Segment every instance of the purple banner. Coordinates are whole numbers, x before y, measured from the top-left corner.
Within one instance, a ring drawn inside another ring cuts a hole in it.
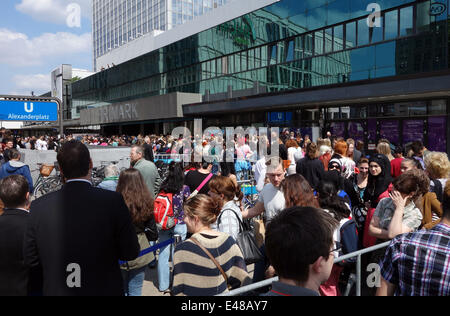
[[[424,127],[424,121],[422,120],[406,120],[404,121],[403,122],[403,144],[406,144],[418,140],[423,141]]]
[[[428,120],[428,149],[432,151],[446,152],[447,150],[446,138],[447,130],[446,131],[447,126],[446,117],[429,117]]]
[[[364,127],[362,123],[358,122],[349,122],[348,125],[348,136],[356,141],[360,140],[363,141],[364,141]]]
[[[332,136],[345,137],[345,123],[343,122],[334,122],[330,124],[330,131],[332,135]]]
[[[399,126],[399,121],[387,120],[385,121],[381,121],[380,124],[380,138],[385,138],[389,140],[392,144],[398,145],[399,143],[399,133],[400,135]]]

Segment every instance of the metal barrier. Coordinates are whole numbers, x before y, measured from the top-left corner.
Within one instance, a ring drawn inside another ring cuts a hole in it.
[[[390,241],[370,247],[336,258],[335,257],[334,263],[338,263],[357,256],[356,269],[356,296],[361,296],[361,256],[364,254],[369,253],[388,246],[390,243]],[[218,296],[236,296],[270,285],[274,282],[279,280],[278,276],[270,279],[255,283],[227,292],[217,295]]]
[[[181,236],[175,233],[174,237],[158,244],[156,244],[148,248],[141,251],[136,259],[141,257],[151,252],[154,252],[166,246],[174,244],[173,245],[173,247],[176,247],[182,240],[181,241]],[[126,261],[119,261],[119,265],[125,264],[128,262]]]

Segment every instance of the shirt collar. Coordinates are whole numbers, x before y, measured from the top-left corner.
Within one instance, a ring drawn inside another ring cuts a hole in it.
[[[440,224],[436,225],[434,229],[437,230],[444,232],[447,234],[450,234],[450,226],[446,224],[442,223],[438,223]]]
[[[88,180],[84,179],[69,179],[71,180],[67,180],[66,183],[77,182],[85,182],[90,184],[91,186],[92,184],[92,182]]]
[[[27,213],[31,212],[30,211],[26,209],[22,208],[5,208],[4,211],[14,210],[18,210],[23,211]]]

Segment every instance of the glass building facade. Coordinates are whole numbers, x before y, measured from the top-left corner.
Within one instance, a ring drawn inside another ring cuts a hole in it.
[[[112,103],[165,94],[177,91],[210,95],[225,94],[231,90],[240,91],[254,89],[256,82],[262,91],[273,93],[397,76],[417,74],[449,69],[449,26],[448,1],[377,0],[375,10],[368,7],[374,0],[282,0],[273,4],[169,45],[74,83],[72,118],[77,118],[81,109],[107,105]],[[425,100],[419,104],[405,105],[393,102],[381,105],[352,107],[341,105],[319,109],[299,109],[286,112],[284,123],[289,126],[295,123],[309,129],[321,119],[327,120],[326,127],[347,135],[353,131],[370,130],[374,124],[369,118],[376,119],[387,115],[414,116],[447,115],[447,100]],[[220,118],[234,124],[271,123],[270,112],[254,112]],[[195,7],[196,0],[190,1],[176,1],[183,7],[185,2],[193,4],[193,15],[197,14]],[[378,126],[375,133],[380,136],[381,130],[389,131],[389,125]],[[129,36],[130,28],[122,29],[118,34]],[[428,128],[428,121],[421,125],[417,122],[416,127]],[[397,128],[401,135],[404,126],[402,122]],[[212,117],[209,126],[218,121]],[[371,136],[370,131],[365,137],[366,142]],[[414,122],[404,125],[412,127]],[[103,3],[114,1],[93,1]],[[111,36],[106,42],[114,40]]]
[[[93,0],[93,26],[94,58],[97,58],[112,50],[155,30],[160,31],[165,31],[184,23],[225,4],[230,0]]]

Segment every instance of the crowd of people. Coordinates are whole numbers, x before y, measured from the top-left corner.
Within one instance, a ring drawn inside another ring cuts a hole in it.
[[[141,296],[146,268],[156,266],[159,292],[174,295],[203,296],[215,295],[275,276],[280,278],[259,294],[270,295],[341,296],[342,281],[353,268],[352,262],[334,263],[335,258],[350,252],[390,241],[390,245],[363,256],[364,267],[373,262],[381,267],[381,282],[379,288],[362,284],[366,295],[449,295],[450,219],[450,163],[446,153],[428,151],[419,140],[405,149],[381,138],[375,152],[365,153],[362,142],[329,135],[313,142],[309,137],[286,131],[278,137],[264,138],[239,136],[235,138],[234,163],[221,159],[185,163],[171,160],[164,171],[156,165],[155,156],[159,153],[186,153],[178,150],[179,139],[159,136],[112,137],[108,140],[87,136],[59,141],[57,158],[65,184],[62,189],[31,202],[29,181],[21,173],[1,174],[0,199],[5,204],[4,213],[0,218],[0,252],[2,258],[9,258],[0,262],[0,295],[120,295]],[[120,171],[114,164],[105,168],[105,178],[98,188],[91,187],[90,177],[93,165],[86,145],[130,146],[130,168]],[[242,232],[242,221],[261,221],[263,239],[258,246],[262,257],[254,265],[253,277],[249,272],[243,253],[237,242]],[[252,207],[244,208],[241,182],[253,176],[259,197]],[[215,138],[212,134],[193,151],[224,158],[227,150],[216,152]],[[169,241],[177,235],[181,237],[181,243],[174,247],[168,244],[160,248],[158,254],[152,252],[139,256],[140,251]],[[72,283],[67,283],[70,264],[82,270],[81,286],[76,274]],[[266,146],[269,156],[260,156],[251,150],[251,141]],[[270,149],[275,142],[279,147],[279,155],[270,157]],[[171,216],[162,220],[155,215],[162,208]]]

